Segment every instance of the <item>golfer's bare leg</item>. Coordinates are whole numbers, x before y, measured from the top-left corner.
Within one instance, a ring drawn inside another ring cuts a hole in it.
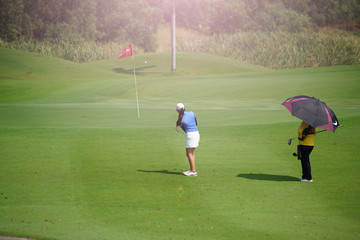
[[[193,172],[197,171],[195,169],[195,156],[194,154],[195,148],[186,148],[186,155],[187,155],[190,166],[190,168]]]

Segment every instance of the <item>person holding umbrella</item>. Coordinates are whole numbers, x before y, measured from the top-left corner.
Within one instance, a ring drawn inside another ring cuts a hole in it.
[[[310,159],[309,157],[314,147],[314,137],[316,133],[316,129],[311,126],[305,122],[303,121],[298,129],[299,151],[302,168],[302,177],[298,179],[303,182],[313,182],[311,172],[311,168]]]
[[[299,180],[303,182],[313,182],[311,172],[311,168],[310,161],[309,157],[314,147],[314,137],[316,133],[315,128],[323,129],[324,131],[328,131],[335,132],[336,128],[343,127],[339,123],[337,118],[333,110],[328,107],[325,103],[316,98],[304,95],[300,95],[289,98],[282,103],[283,106],[287,108],[292,115],[302,120],[302,122],[298,130],[298,138],[299,142],[298,149],[298,159],[301,159],[302,169],[303,176]],[[290,145],[292,139],[288,139],[288,144]],[[319,131],[319,133],[323,131]]]
[[[176,129],[178,132],[178,126],[180,126],[186,134],[185,135],[186,155],[188,159],[190,167],[190,169],[183,173],[186,176],[197,176],[197,173],[195,167],[195,156],[194,152],[196,148],[199,145],[200,135],[198,131],[196,115],[191,111],[185,112],[185,109],[184,104],[180,103],[176,104],[176,109],[179,115],[178,114],[178,119],[176,123]]]

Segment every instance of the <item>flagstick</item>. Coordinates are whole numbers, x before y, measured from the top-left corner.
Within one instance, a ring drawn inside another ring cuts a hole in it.
[[[138,119],[140,119],[140,113],[139,109],[138,94],[137,86],[136,77],[135,69],[134,60],[134,56],[132,53],[132,61],[133,67],[134,77],[135,85],[136,95],[137,107]]]

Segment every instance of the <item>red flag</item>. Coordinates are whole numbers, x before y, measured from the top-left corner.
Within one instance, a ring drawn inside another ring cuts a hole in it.
[[[132,47],[131,42],[122,52],[116,59],[117,60],[121,58],[128,57],[128,56],[132,56]]]

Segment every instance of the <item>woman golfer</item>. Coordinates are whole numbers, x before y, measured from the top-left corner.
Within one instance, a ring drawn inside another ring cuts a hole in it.
[[[176,109],[179,114],[178,119],[176,123],[176,129],[178,132],[178,126],[180,126],[186,134],[185,135],[186,155],[188,159],[190,167],[191,168],[187,171],[183,173],[185,176],[197,176],[197,173],[195,167],[195,157],[194,152],[196,148],[199,145],[200,135],[198,131],[196,115],[191,111],[189,111],[185,112],[185,109],[184,104],[180,103],[176,104]]]
[[[316,132],[315,128],[314,128],[305,122],[303,121],[298,129],[299,150],[302,168],[302,177],[298,179],[303,182],[313,182],[311,172],[310,158],[309,157],[314,147],[314,137],[316,133]]]

